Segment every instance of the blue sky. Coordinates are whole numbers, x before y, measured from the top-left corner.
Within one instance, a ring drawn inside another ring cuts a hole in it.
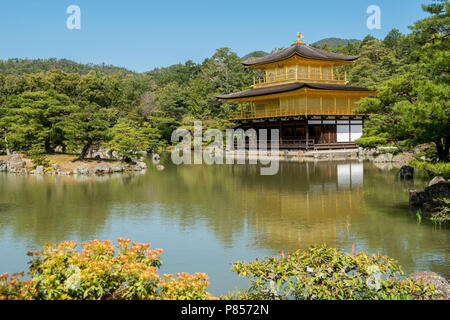
[[[0,59],[18,58],[66,58],[83,63],[105,63],[124,67],[140,72],[189,60],[199,62],[212,55],[217,48],[228,47],[242,56],[256,50],[270,51],[274,48],[289,46],[296,38],[296,33],[300,31],[305,35],[304,42],[309,43],[328,37],[353,38],[360,39],[369,34],[381,39],[394,27],[405,33],[413,22],[426,16],[420,5],[431,0],[300,0],[292,1],[240,0],[210,1],[198,0],[181,1],[175,0],[158,1],[108,0],[2,0],[0,4]],[[381,8],[381,30],[370,30],[366,27],[367,7],[374,4]],[[81,10],[81,30],[69,30],[66,26],[67,15],[66,10],[69,5],[78,5]]]

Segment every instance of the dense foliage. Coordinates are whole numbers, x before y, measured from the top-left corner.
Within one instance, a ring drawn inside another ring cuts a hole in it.
[[[95,240],[82,244],[79,251],[77,243],[70,241],[53,244],[46,244],[42,250],[28,253],[30,257],[28,279],[24,280],[23,273],[10,276],[6,273],[0,276],[0,300],[33,299],[93,299],[111,300],[146,299],[209,299],[214,298],[205,291],[208,285],[207,276],[203,273],[168,275],[159,276],[161,249],[150,250],[150,244],[133,243],[129,240],[118,238],[116,246],[109,241]],[[251,283],[247,290],[235,292],[221,298],[226,299],[323,299],[412,299],[439,298],[432,287],[407,279],[401,279],[402,269],[390,258],[377,255],[369,256],[362,252],[354,252],[347,254],[325,245],[312,247],[277,257],[258,259],[252,262],[235,262],[232,268],[239,276],[248,277]]]
[[[260,259],[250,262],[235,262],[232,268],[239,276],[249,278],[250,284],[249,289],[235,293],[234,297],[242,299],[283,299],[330,300],[348,300],[412,299],[424,299],[430,297],[435,289],[407,279],[400,279],[403,273],[400,267],[390,258],[378,255],[369,256],[362,252],[343,253],[337,249],[325,246],[313,246],[306,250],[302,250],[275,257]]]
[[[160,256],[162,249],[149,250],[150,244],[132,243],[128,240],[118,238],[116,246],[109,241],[95,240],[82,244],[81,252],[75,242],[69,241],[53,244],[46,244],[42,250],[28,253],[31,258],[28,279],[24,280],[23,273],[10,276],[6,273],[0,276],[0,299],[42,299],[46,300],[63,299],[127,300],[132,299],[213,299],[206,291],[208,285],[207,276],[201,273],[194,274],[180,273],[175,276],[166,274],[161,277],[157,272],[161,264]],[[252,262],[235,262],[232,268],[238,275],[250,279],[249,289],[228,294],[223,299],[321,299],[418,299],[437,298],[434,287],[407,279],[401,279],[402,270],[391,258],[377,255],[369,256],[362,252],[343,253],[336,249],[325,246],[312,246],[312,247],[277,257],[258,259]]]
[[[432,163],[425,161],[421,161],[415,160],[408,163],[414,167],[425,170],[429,175],[431,177],[437,176],[441,176],[445,178],[450,179],[450,163],[448,162],[444,162]]]
[[[378,97],[362,99],[359,111],[368,114],[373,114],[365,126],[364,136],[357,142],[364,146],[373,146],[379,144],[393,143],[400,149],[412,147],[424,143],[434,143],[439,161],[448,161],[450,145],[450,104],[449,100],[450,88],[449,74],[450,70],[450,37],[449,33],[450,17],[450,2],[446,0],[436,0],[431,4],[422,6],[431,16],[414,23],[411,27],[412,33],[403,36],[398,30],[393,30],[382,42],[372,39],[364,39],[362,47],[362,57],[353,67],[350,73],[350,80],[354,83],[365,84],[369,86],[379,84],[375,87],[379,92]]]
[[[187,122],[186,119],[201,119],[221,127],[230,112],[236,110],[236,104],[219,102],[214,96],[246,88],[252,83],[253,72],[245,69],[241,66],[239,57],[227,48],[222,48],[201,64],[196,64],[190,61],[167,68],[154,70],[144,74],[137,74],[121,72],[110,74],[103,68],[92,68],[87,74],[83,68],[73,68],[78,73],[71,73],[58,69],[48,68],[47,63],[58,65],[61,61],[38,61],[34,64],[27,60],[16,60],[17,73],[12,73],[9,67],[0,77],[0,149],[5,150],[7,154],[13,151],[25,151],[38,157],[46,153],[51,153],[56,149],[80,154],[80,159],[86,157],[92,149],[106,146],[114,149],[125,158],[138,151],[144,150],[148,151],[169,143],[172,131]],[[29,70],[42,72],[28,74]]]
[[[23,280],[23,274],[16,274],[9,277],[7,273],[0,276],[0,299],[17,300],[28,299],[61,300],[72,299],[103,300],[170,299],[170,300],[187,299],[194,300],[207,298],[206,287],[208,286],[207,275],[198,273],[191,275],[182,272],[175,276],[171,275],[160,276],[157,271],[161,264],[160,256],[162,249],[149,250],[150,244],[131,243],[128,239],[119,239],[114,247],[110,241],[101,241],[95,240],[82,244],[82,251],[77,250],[77,243],[70,241],[45,245],[44,250],[28,253],[32,258],[29,264],[29,279]]]
[[[125,68],[105,64],[97,65],[91,63],[87,64],[76,63],[76,62],[66,59],[58,59],[54,58],[44,59],[23,59],[13,58],[15,59],[0,60],[0,73],[5,75],[12,74],[17,75],[34,73],[45,72],[56,69],[58,69],[68,73],[73,73],[86,74],[91,71],[98,71],[106,75],[111,75],[117,73],[129,74],[133,72]]]

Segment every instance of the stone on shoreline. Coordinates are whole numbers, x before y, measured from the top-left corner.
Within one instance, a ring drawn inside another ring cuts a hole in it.
[[[115,165],[117,166],[112,166],[111,168],[111,172],[116,173],[123,172],[123,168],[122,165]]]
[[[54,166],[53,167],[54,171],[58,172],[62,171],[62,170],[61,166],[57,163],[56,163],[52,165]]]
[[[89,170],[86,166],[82,165],[83,166],[80,166],[76,168],[75,167],[74,174],[84,175],[88,175],[89,174]]]
[[[95,166],[93,170],[93,173],[99,175],[106,174],[110,173],[111,169],[107,164],[100,163]]]
[[[384,153],[379,155],[375,158],[374,158],[373,162],[378,163],[384,163],[393,162],[393,155],[390,153]]]
[[[410,190],[410,195],[409,200],[411,206],[418,206],[433,207],[433,203],[438,199],[445,198],[450,198],[450,181],[442,177],[434,177],[430,182],[428,186],[423,190]]]
[[[147,164],[146,166],[145,162],[139,161],[137,163],[136,161],[135,167],[140,168],[140,170],[145,170],[147,168]]]
[[[8,171],[7,170],[7,163],[5,161],[1,160],[0,161],[0,172]]]
[[[162,171],[166,168],[162,165],[157,165],[156,168],[158,171]]]
[[[393,162],[406,163],[409,161],[414,160],[415,160],[414,156],[412,154],[408,153],[403,153],[395,155],[392,159]]]
[[[424,284],[428,285],[432,284],[434,287],[437,293],[440,297],[435,297],[440,299],[449,300],[450,298],[450,283],[444,278],[438,274],[433,272],[423,271],[415,272],[407,276],[411,280],[424,283]]]
[[[37,166],[35,170],[35,173],[39,174],[43,174],[44,172],[44,166],[40,165],[41,166]]]
[[[432,196],[432,197],[437,198],[450,198],[450,180],[448,180],[442,177],[435,177],[435,178],[431,180],[429,184],[424,190],[424,191]]]
[[[22,159],[19,154],[15,153],[14,153],[8,157],[7,164],[7,170],[11,172],[16,172],[20,171],[20,169],[24,168],[26,163]]]
[[[410,190],[409,193],[409,202],[411,206],[423,206],[426,202],[430,201],[430,196],[425,191],[419,190]]]
[[[428,187],[430,187],[436,184],[441,183],[445,183],[447,180],[444,178],[440,176],[437,176],[435,177],[429,182]]]

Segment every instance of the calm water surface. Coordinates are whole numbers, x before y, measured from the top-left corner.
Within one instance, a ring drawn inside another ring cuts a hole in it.
[[[426,221],[419,222],[408,206],[408,188],[424,188],[427,179],[419,174],[413,182],[403,183],[396,176],[397,170],[382,170],[369,163],[349,162],[281,163],[279,174],[275,176],[260,176],[258,165],[215,166],[199,165],[175,166],[165,159],[166,171],[156,171],[151,163],[145,174],[132,176],[120,175],[108,177],[49,177],[0,174],[0,273],[26,270],[28,258],[25,252],[38,249],[46,242],[56,242],[66,240],[85,241],[96,238],[113,240],[119,237],[129,238],[135,241],[151,243],[153,248],[164,248],[162,273],[191,272],[206,272],[212,281],[208,290],[214,294],[221,294],[246,285],[246,280],[240,279],[229,271],[231,261],[248,260],[306,247],[314,243],[326,243],[350,251],[353,243],[358,250],[388,255],[399,260],[407,273],[418,270],[431,270],[450,278],[449,257],[449,229],[433,225]]]

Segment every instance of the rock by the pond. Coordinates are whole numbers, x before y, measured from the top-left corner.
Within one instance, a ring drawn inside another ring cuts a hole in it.
[[[437,176],[435,177],[430,181],[428,185],[429,187],[439,183],[444,183],[448,181],[444,178],[440,176]]]
[[[20,171],[20,174],[25,175],[28,173],[27,169],[26,168],[22,168]]]
[[[415,272],[409,275],[408,278],[414,281],[421,282],[427,285],[431,284],[435,287],[436,292],[439,296],[434,298],[446,299],[445,300],[450,299],[450,282],[438,274],[433,272],[423,271],[418,271],[420,272]]]
[[[64,175],[69,176],[73,174],[71,171],[67,171],[62,174]]]
[[[56,153],[62,153],[63,151],[63,147],[60,145],[59,145],[55,147],[54,150]]]
[[[35,173],[39,174],[43,174],[44,172],[44,166],[40,165],[36,167],[35,172]]]
[[[135,167],[140,168],[140,170],[145,170],[147,168],[147,164],[146,166],[145,162],[139,161],[137,163],[136,161]]]
[[[1,160],[0,161],[0,172],[3,172],[7,170],[7,163],[5,161]]]
[[[15,153],[8,157],[7,164],[7,170],[11,172],[16,172],[23,168],[25,165],[25,161],[23,161],[19,154]]]
[[[402,163],[406,163],[411,160],[415,160],[414,156],[412,154],[408,153],[400,153],[402,154],[398,154],[394,156],[393,155],[392,161],[395,162]]]
[[[411,206],[421,206],[425,203],[431,200],[430,195],[424,191],[420,190],[410,190],[409,193],[409,202]]]
[[[115,165],[117,166],[112,166],[111,168],[111,172],[116,173],[123,172],[123,168],[122,165]]]
[[[393,163],[387,162],[389,163],[381,163],[373,162],[373,165],[379,169],[384,171],[385,170],[392,170],[394,167]]]
[[[99,163],[101,164],[98,164],[94,167],[93,172],[95,174],[106,174],[110,173],[111,169],[107,164]]]
[[[408,165],[403,165],[400,169],[399,175],[400,179],[406,180],[410,180],[414,178],[414,168]]]
[[[89,174],[89,170],[86,166],[82,165],[83,166],[80,166],[76,168],[75,167],[74,174],[85,175]]]
[[[159,163],[160,159],[160,158],[159,154],[155,153],[154,153],[152,157],[152,161],[156,164],[157,163]]]
[[[162,165],[157,165],[156,168],[158,171],[162,171],[166,168]]]
[[[430,181],[429,185],[425,188],[424,192],[428,193],[431,197],[436,198],[450,198],[450,180],[446,180],[445,178],[439,177],[435,177],[434,179]]]
[[[61,166],[57,163],[56,163],[52,165],[54,166],[53,167],[54,171],[58,172],[62,171],[62,170]]]
[[[392,162],[393,156],[391,153],[384,153],[379,155],[375,158],[374,158],[373,162],[378,163],[385,163]]]

